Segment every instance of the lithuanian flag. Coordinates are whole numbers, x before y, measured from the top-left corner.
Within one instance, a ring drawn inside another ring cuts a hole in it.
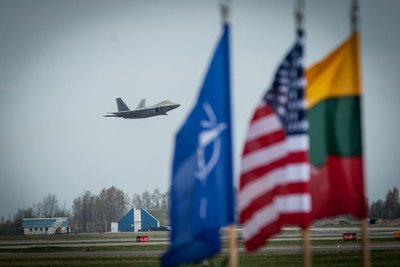
[[[314,219],[342,214],[351,214],[360,219],[365,218],[367,214],[364,183],[362,143],[361,111],[360,102],[361,94],[359,56],[359,34],[355,31],[348,39],[324,59],[306,71],[307,83],[308,81],[306,96],[308,109],[307,114],[309,122],[310,148],[310,159],[312,166],[311,188],[312,192],[312,215]]]

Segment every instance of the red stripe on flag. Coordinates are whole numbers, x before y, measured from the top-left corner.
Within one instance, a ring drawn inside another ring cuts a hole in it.
[[[363,160],[362,156],[344,157],[328,155],[326,164],[317,169],[313,169],[311,173],[311,184],[313,215],[313,220],[329,216],[333,216],[346,213],[350,213],[360,219],[366,218],[368,214],[366,201],[364,192],[363,167]]]
[[[271,204],[276,196],[277,197],[287,195],[302,193],[308,188],[308,182],[301,183],[293,183],[282,185],[276,186],[273,190],[266,192],[262,195],[258,197],[253,199],[250,205],[241,210],[240,215],[240,221],[244,222],[251,218],[256,212],[267,205]]]
[[[280,130],[267,135],[264,135],[256,139],[246,142],[243,153],[243,156],[260,149],[265,148],[273,144],[281,142],[285,140],[285,136],[283,131],[281,130]]]
[[[272,236],[280,232],[280,226],[279,221],[275,221],[275,222],[265,225],[264,226],[264,227],[260,229],[259,234],[254,236],[252,239],[246,240],[245,241],[245,245],[247,250],[250,251],[254,251],[265,244],[266,242],[266,236]]]
[[[275,196],[275,189],[272,190],[267,192],[263,195],[255,199],[253,199],[250,205],[244,209],[240,211],[239,217],[241,222],[245,222],[252,217],[254,213],[258,211],[261,208],[269,204],[272,204],[273,200]]]
[[[273,114],[273,110],[263,102],[261,102],[257,107],[255,111],[251,120],[252,123],[259,119],[267,116],[271,114]]]
[[[277,220],[271,223],[267,224],[266,224],[261,228],[257,235],[254,235],[251,239],[245,240],[245,245],[247,250],[250,251],[254,251],[258,249],[260,247],[266,244],[267,239],[266,237],[274,236],[280,232],[280,229],[282,224],[282,220],[286,221],[287,222],[294,222],[290,224],[296,224],[299,220],[299,218],[304,218],[305,222],[310,215],[309,213],[292,213],[290,214],[281,214],[279,220]]]
[[[286,165],[286,164],[306,162],[308,157],[307,152],[303,151],[299,151],[301,152],[293,152],[289,155],[286,157],[282,158],[267,165],[261,166],[246,173],[242,173],[240,179],[240,189],[242,190],[247,184],[252,182],[260,178],[264,175],[273,170]]]

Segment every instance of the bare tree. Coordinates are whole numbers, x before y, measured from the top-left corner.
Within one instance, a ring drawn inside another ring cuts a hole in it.
[[[169,209],[169,204],[170,206],[169,199],[169,191],[166,192],[161,195],[161,205],[160,209],[163,211],[168,211]]]
[[[142,195],[143,206],[142,207],[146,209],[150,209],[152,207],[152,203],[150,194],[147,190],[143,192]]]
[[[91,214],[93,210],[92,193],[91,195],[90,191],[87,191],[83,194],[82,199],[82,226],[84,227],[85,231],[85,232],[89,232],[91,230],[89,226],[90,226],[91,221],[92,217],[92,214]]]
[[[13,219],[13,227],[16,232],[22,232],[23,230],[22,223],[22,219],[25,218],[30,218],[34,217],[34,215],[33,208],[22,209],[18,208],[18,211],[14,214]]]
[[[386,196],[385,206],[385,210],[387,215],[387,219],[395,219],[397,215],[398,212],[399,200],[398,190],[395,186],[392,191],[389,189]]]
[[[72,212],[73,216],[73,218],[71,223],[71,227],[78,231],[81,231],[82,219],[82,201],[81,197],[78,197],[73,200]]]
[[[156,188],[153,192],[152,196],[151,197],[152,206],[151,208],[156,210],[160,210],[161,206],[161,194],[158,188]]]
[[[152,195],[148,190],[144,191],[141,195],[137,193],[133,193],[132,199],[131,206],[135,208],[143,208],[150,209],[154,210],[167,211],[169,206],[169,192],[161,193],[159,189],[157,188],[153,191]]]
[[[50,218],[55,216],[59,209],[58,200],[55,194],[53,194],[49,193],[48,195],[43,198],[43,200],[36,205],[36,215],[37,217],[41,217]]]
[[[127,210],[129,203],[129,199],[127,194],[113,186],[107,189],[103,188],[98,195],[94,195],[87,190],[82,196],[74,199],[73,210],[74,217],[73,218],[74,227],[81,231],[90,232],[98,231],[97,232],[109,231],[111,226],[111,222],[115,222],[124,215]]]
[[[383,200],[379,199],[380,200],[374,201],[372,202],[370,206],[369,213],[369,217],[374,218],[381,218],[381,219],[386,217],[385,214],[385,204]]]
[[[66,202],[64,202],[62,207],[58,207],[60,208],[58,209],[54,216],[57,217],[70,217],[70,211],[66,206]]]
[[[139,208],[143,206],[143,202],[140,195],[136,193],[134,193],[132,198],[132,202],[131,206],[135,208]]]
[[[393,219],[400,218],[400,206],[399,193],[397,188],[396,186],[391,189],[393,190],[389,189],[386,195],[385,201],[384,201],[380,199],[376,201],[372,201],[372,202],[369,208],[369,216],[373,218],[387,219],[391,220]]]

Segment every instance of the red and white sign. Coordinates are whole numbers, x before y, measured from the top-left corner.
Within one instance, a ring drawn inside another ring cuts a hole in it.
[[[346,241],[353,240],[357,240],[357,234],[355,233],[343,233],[343,240]]]
[[[147,236],[137,236],[137,240],[138,244],[140,242],[149,242],[149,237]]]

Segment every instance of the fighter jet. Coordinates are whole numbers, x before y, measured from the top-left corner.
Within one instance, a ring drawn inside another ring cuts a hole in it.
[[[135,119],[151,117],[161,115],[167,115],[167,112],[180,106],[180,104],[174,103],[170,101],[166,100],[159,103],[155,105],[146,107],[146,99],[142,99],[139,104],[134,110],[130,110],[126,104],[125,104],[121,98],[116,99],[118,110],[118,112],[110,112],[103,116],[106,117],[117,117],[127,119]]]

